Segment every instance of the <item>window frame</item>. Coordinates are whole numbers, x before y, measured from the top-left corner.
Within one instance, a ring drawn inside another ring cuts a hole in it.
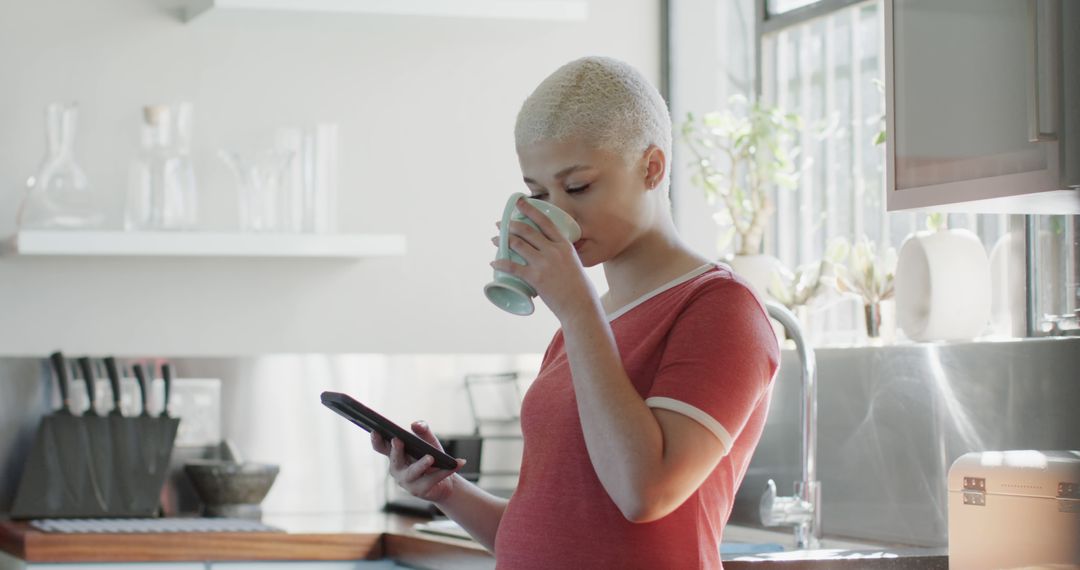
[[[762,52],[762,43],[766,35],[818,18],[823,17],[853,5],[861,3],[866,0],[819,0],[812,4],[774,15],[768,14],[768,0],[754,0],[754,31],[756,40],[754,53],[755,61],[754,95],[760,97],[762,93]]]

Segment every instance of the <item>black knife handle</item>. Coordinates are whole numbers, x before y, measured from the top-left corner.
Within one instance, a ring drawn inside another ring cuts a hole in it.
[[[64,357],[61,351],[56,351],[49,356],[53,367],[56,372],[62,400],[62,410],[66,410],[70,413],[70,404],[68,386],[69,381],[66,362]]]
[[[173,369],[171,364],[167,362],[164,362],[161,367],[164,388],[163,405],[161,416],[169,417],[168,407],[173,377]]]
[[[84,356],[77,359],[78,364],[85,382],[87,394],[89,399],[89,404],[88,413],[97,415],[95,406],[96,400],[96,378],[94,374],[92,363],[89,357]]]
[[[111,356],[103,358],[107,374],[113,394],[114,411],[120,412],[121,404],[121,396],[120,377],[115,358]]]
[[[136,363],[132,365],[132,370],[138,382],[140,389],[143,415],[148,415],[148,382],[141,364]]]

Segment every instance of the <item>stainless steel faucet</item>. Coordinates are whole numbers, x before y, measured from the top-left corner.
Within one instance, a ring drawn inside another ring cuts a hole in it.
[[[777,497],[775,482],[770,478],[760,503],[760,515],[764,526],[793,526],[797,549],[818,548],[821,536],[821,488],[816,476],[817,399],[816,364],[813,348],[805,341],[800,323],[795,315],[782,305],[771,301],[765,303],[769,316],[781,323],[795,343],[797,353],[802,365],[802,481],[795,483],[794,496]]]

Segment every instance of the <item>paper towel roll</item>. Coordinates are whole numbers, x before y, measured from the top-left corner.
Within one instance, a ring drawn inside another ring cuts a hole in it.
[[[989,315],[991,294],[989,266],[985,249],[976,235],[968,230],[955,229],[930,232],[919,232],[908,237],[901,247],[896,270],[895,294],[898,325],[910,339],[918,341],[970,339],[980,334],[986,326]]]

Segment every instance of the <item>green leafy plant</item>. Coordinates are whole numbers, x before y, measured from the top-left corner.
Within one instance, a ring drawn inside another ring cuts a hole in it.
[[[935,212],[928,215],[925,221],[926,229],[932,232],[935,231],[943,230],[948,228],[947,221],[947,217],[944,213]]]
[[[833,263],[828,259],[824,259],[799,266],[793,270],[781,265],[774,271],[768,289],[769,294],[775,299],[789,309],[793,310],[797,307],[808,305],[818,297],[829,290],[829,281],[835,278]]]
[[[887,139],[887,116],[883,113],[877,119],[880,128],[875,134],[872,140],[872,145],[877,146],[886,143]],[[882,80],[875,78],[871,80],[879,92],[881,103],[881,108],[885,109],[885,86]]]
[[[797,185],[797,169],[794,161],[799,151],[793,144],[802,124],[801,117],[757,102],[750,103],[743,97],[738,95],[729,99],[729,107],[723,111],[711,112],[699,117],[689,112],[681,127],[681,135],[694,157],[692,183],[703,188],[711,205],[719,201],[726,207],[714,218],[725,229],[720,238],[719,249],[725,249],[735,235],[739,238],[736,249],[737,255],[753,255],[761,252],[762,240],[774,207],[766,192],[772,187],[791,189]]]
[[[835,266],[835,287],[839,292],[855,294],[861,297],[865,305],[873,305],[892,298],[895,292],[894,285],[897,256],[896,249],[890,246],[879,254],[877,244],[862,235],[852,246],[846,238],[839,237],[831,239],[825,255]]]

